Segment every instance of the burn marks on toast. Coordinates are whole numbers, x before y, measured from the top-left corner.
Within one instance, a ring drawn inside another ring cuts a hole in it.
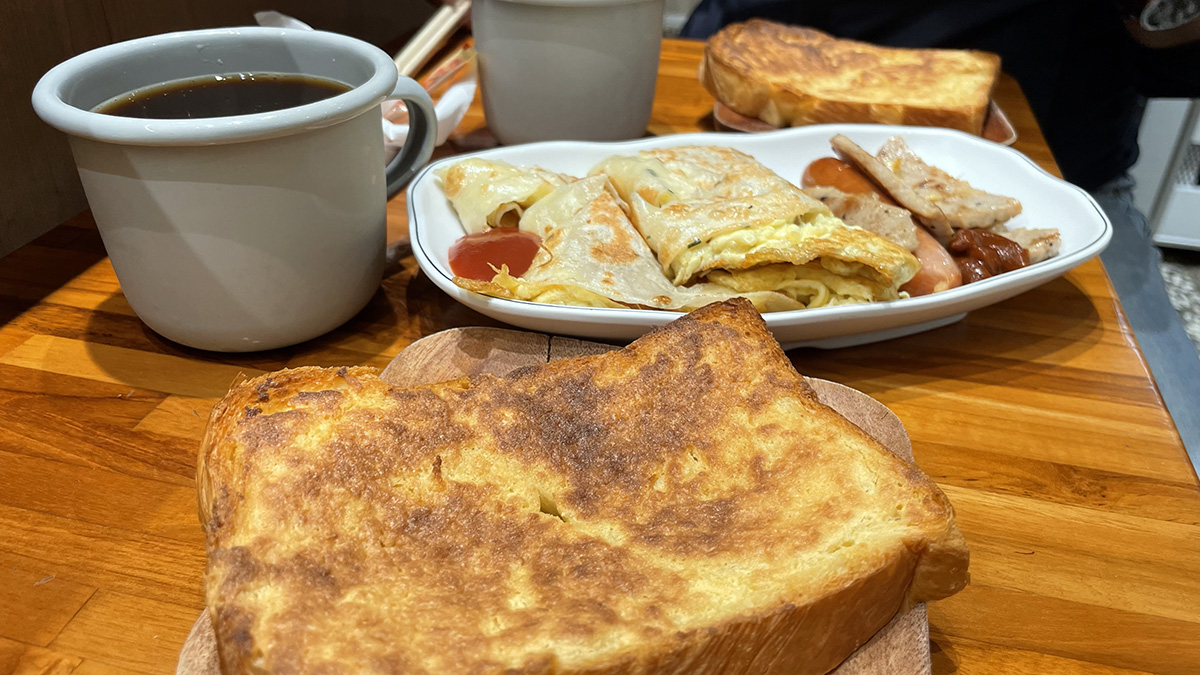
[[[562,476],[570,487],[561,497],[567,507],[584,515],[596,515],[611,501],[633,499],[650,488],[656,470],[686,447],[701,448],[710,445],[709,432],[721,420],[721,413],[707,404],[716,384],[711,365],[697,361],[696,354],[683,349],[676,360],[664,354],[639,362],[631,359],[618,377],[586,367],[573,372],[513,381],[514,386],[480,387],[470,401],[477,407],[479,421],[495,439],[498,451],[523,463],[541,466]]]

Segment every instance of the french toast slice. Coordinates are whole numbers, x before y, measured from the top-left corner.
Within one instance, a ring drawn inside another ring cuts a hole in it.
[[[995,54],[965,50],[889,48],[833,37],[817,30],[758,19],[728,25],[709,39],[700,68],[700,80],[716,99],[739,114],[760,119],[777,127],[838,122],[853,122],[945,127],[982,135],[992,89],[999,73],[1000,59]]]
[[[491,376],[415,388],[391,388],[367,368],[298,368],[240,383],[214,409],[198,466],[199,505],[208,543],[207,597],[225,673],[826,673],[909,604],[946,597],[966,584],[968,554],[947,499],[927,477],[815,399],[748,301],[740,299],[705,307],[617,351]]]

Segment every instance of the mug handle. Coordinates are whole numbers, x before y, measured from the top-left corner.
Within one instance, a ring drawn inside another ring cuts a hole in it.
[[[400,77],[388,99],[398,98],[406,104],[409,116],[409,132],[401,150],[386,167],[385,172],[387,188],[387,196],[389,200],[404,188],[418,170],[426,164],[432,155],[437,133],[437,124],[436,115],[431,98],[424,88],[411,78]]]

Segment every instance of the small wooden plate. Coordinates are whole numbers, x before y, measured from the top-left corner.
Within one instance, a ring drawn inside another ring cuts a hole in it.
[[[382,379],[395,386],[412,386],[483,374],[502,375],[519,368],[575,356],[598,354],[620,348],[610,345],[514,330],[490,328],[458,328],[440,332],[417,341],[398,354],[381,374]],[[924,604],[897,616],[832,672],[836,675],[929,675],[931,671],[928,623]],[[882,404],[855,389],[824,380],[808,378],[819,399],[868,433],[895,454],[911,462],[913,458],[910,441],[900,420]],[[213,629],[205,610],[195,623],[181,651],[176,675],[220,675],[219,661]]]
[[[736,112],[719,102],[714,102],[713,114],[718,126],[726,130],[740,131],[750,133],[756,133],[780,129],[760,119],[748,117]],[[990,100],[988,114],[985,120],[982,137],[1001,145],[1010,146],[1017,140],[1018,136],[1015,128],[1002,110],[994,100]]]

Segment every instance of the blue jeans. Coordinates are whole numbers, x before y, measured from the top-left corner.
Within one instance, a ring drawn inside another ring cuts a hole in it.
[[[1114,235],[1111,243],[1101,256],[1131,326],[1164,400],[1195,467],[1200,466],[1200,357],[1195,346],[1189,339],[1176,311],[1170,303],[1159,268],[1162,254],[1151,240],[1151,232],[1145,216],[1133,204],[1133,179],[1125,174],[1091,193],[1113,223]]]

